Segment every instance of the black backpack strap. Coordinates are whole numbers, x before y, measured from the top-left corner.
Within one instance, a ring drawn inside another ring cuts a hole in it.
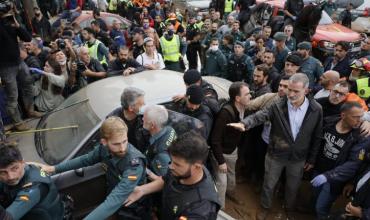
[[[226,103],[222,108],[226,110],[228,111],[226,112],[230,112],[229,113],[232,117],[234,120],[236,117],[235,112],[233,108],[230,103]]]

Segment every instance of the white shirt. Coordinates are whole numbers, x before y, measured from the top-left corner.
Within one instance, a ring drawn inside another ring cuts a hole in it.
[[[157,69],[164,69],[165,67],[165,65],[161,54],[157,52],[154,52],[154,58],[149,57],[145,52],[141,54],[136,58],[136,60],[139,64],[144,66],[145,68],[145,65],[148,65],[156,64],[160,67]]]
[[[320,90],[314,95],[314,99],[317,99],[325,97],[329,97],[330,91],[331,90],[322,89]]]
[[[294,140],[295,140],[297,135],[299,132],[305,116],[308,108],[309,106],[309,102],[307,98],[306,97],[302,105],[297,108],[293,107],[289,100],[288,103],[288,111],[289,119],[291,130]]]

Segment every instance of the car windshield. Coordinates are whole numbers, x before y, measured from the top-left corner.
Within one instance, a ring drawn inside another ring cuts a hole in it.
[[[44,116],[39,123],[37,129],[50,128],[55,128],[59,130],[43,132],[37,132],[35,138],[35,143],[38,151],[46,163],[53,165],[61,162],[66,159],[78,145],[90,136],[96,126],[98,126],[101,121],[91,108],[85,93],[76,93],[68,98],[57,110],[50,114]],[[176,130],[177,134],[181,134],[187,131],[194,129],[202,134],[206,132],[203,123],[197,119],[174,111],[169,110],[169,124]],[[72,128],[69,126],[77,126],[76,128]]]
[[[47,128],[58,128],[58,130],[36,133],[35,142],[37,148],[44,161],[50,164],[57,164],[64,160],[100,121],[100,120],[91,108],[85,94],[83,93],[76,93],[70,97],[58,108],[59,110],[44,116],[40,121],[38,125],[38,129]],[[75,128],[67,128],[70,126],[78,126]]]
[[[322,11],[322,16],[319,22],[319,25],[328,25],[334,23],[330,16],[324,11]]]

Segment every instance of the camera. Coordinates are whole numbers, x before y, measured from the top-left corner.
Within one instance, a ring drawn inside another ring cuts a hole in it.
[[[11,10],[12,2],[8,0],[0,0],[0,14],[2,14],[2,15],[7,13]]]
[[[56,43],[57,43],[58,48],[61,49],[61,50],[66,48],[66,44],[64,39],[57,39]]]
[[[76,66],[77,64],[77,71],[81,73],[85,71],[86,71],[87,68],[86,68],[85,64],[81,61],[77,61]]]

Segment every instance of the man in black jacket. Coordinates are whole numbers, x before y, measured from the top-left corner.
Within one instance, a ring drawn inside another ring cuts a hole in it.
[[[129,49],[126,47],[121,47],[118,52],[118,58],[109,63],[107,74],[109,76],[121,75],[126,76],[143,71],[144,69],[145,68],[141,65],[135,60],[128,57],[129,55]]]
[[[223,106],[217,116],[211,135],[210,141],[213,154],[215,158],[213,162],[215,179],[219,197],[222,207],[225,207],[225,195],[226,195],[235,202],[240,201],[235,196],[235,192],[234,190],[236,182],[235,177],[235,168],[237,157],[237,148],[241,146],[242,133],[226,125],[228,124],[238,122],[244,118],[245,113],[245,109],[248,104],[251,97],[250,91],[247,84],[243,82],[235,82],[230,86],[229,91],[230,101]]]
[[[351,72],[350,63],[350,59],[348,55],[347,57],[347,54],[350,48],[349,47],[348,43],[343,41],[340,41],[335,44],[334,52],[334,56],[329,57],[325,60],[324,67],[324,71],[333,70],[339,72],[341,77],[349,77]]]
[[[38,7],[34,7],[34,11],[35,17],[33,17],[31,23],[32,23],[32,27],[35,33],[41,37],[44,41],[49,42],[50,42],[52,34],[51,29],[51,25],[48,19],[48,18],[43,15]]]
[[[358,158],[359,151],[364,148],[363,144],[358,144],[360,137],[360,133],[361,117],[363,116],[364,112],[361,105],[356,102],[346,102],[341,107],[341,118],[335,117],[325,118],[326,124],[323,130],[324,140],[321,146],[314,172],[316,176],[311,182],[314,187],[314,192],[316,212],[318,219],[325,219],[329,216],[331,205],[341,193],[346,182],[353,178],[357,170],[360,166],[361,162]]]
[[[205,129],[204,129],[202,134],[205,139],[208,139],[212,127],[213,121],[213,116],[211,111],[209,107],[203,103],[204,95],[202,89],[199,85],[193,84],[187,88],[186,94],[186,98],[180,102],[174,103],[174,110],[183,114],[196,118],[202,122],[203,122]]]
[[[145,104],[144,98],[145,92],[137,88],[133,87],[128,87],[124,89],[124,90],[121,96],[121,107],[116,108],[116,109],[106,117],[115,116],[120,117],[126,124],[128,128],[128,141],[133,145],[141,152],[145,155],[148,145],[149,147],[149,141],[150,135],[148,131],[143,128],[143,115],[142,117],[143,112],[142,108]]]
[[[21,123],[21,117],[17,107],[18,107],[18,85],[22,85],[23,95],[23,101],[29,117],[40,116],[39,112],[34,112],[33,108],[34,102],[33,103],[32,77],[26,70],[27,68],[25,63],[21,61],[18,42],[18,38],[27,42],[31,41],[31,36],[16,20],[13,14],[5,13],[0,13],[0,48],[5,52],[0,54],[0,74],[1,82],[5,87],[5,92],[7,97],[6,110],[12,121],[15,125],[15,130],[27,130],[28,128],[25,124]]]
[[[320,144],[322,133],[322,121],[323,119],[321,106],[314,100],[305,97],[309,82],[308,77],[302,73],[297,73],[289,78],[287,98],[283,98],[279,101],[264,109],[242,120],[242,123],[230,123],[229,125],[234,127],[239,130],[244,131],[270,120],[271,126],[270,139],[265,162],[265,173],[261,199],[262,210],[257,215],[257,220],[264,220],[267,216],[272,203],[274,189],[284,168],[286,171],[286,188],[285,193],[286,207],[288,218],[292,217],[290,212],[294,209],[294,203],[303,174],[303,170],[309,171],[315,163]]]

